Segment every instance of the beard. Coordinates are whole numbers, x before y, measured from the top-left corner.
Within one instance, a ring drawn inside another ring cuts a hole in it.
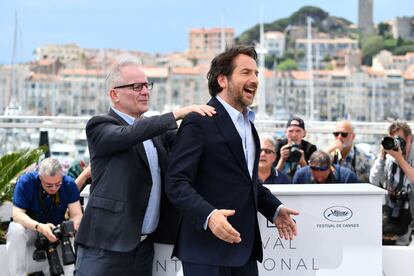
[[[249,106],[253,103],[253,101],[255,94],[253,93],[251,101],[250,99],[245,97],[248,92],[245,91],[246,86],[240,87],[238,87],[234,85],[231,81],[229,81],[228,94],[232,101],[234,105],[243,109],[247,108]]]

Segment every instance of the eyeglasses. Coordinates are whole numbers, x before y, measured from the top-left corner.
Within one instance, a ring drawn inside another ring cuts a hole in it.
[[[312,166],[311,164],[310,169],[313,171],[325,171],[329,169],[329,167],[327,166]]]
[[[346,138],[347,137],[349,133],[345,132],[333,132],[333,134],[335,137],[339,137],[337,136],[341,135],[341,137]]]
[[[272,149],[263,148],[259,151],[262,152],[264,151],[266,155],[267,154],[275,153],[275,151],[271,150]]]
[[[153,86],[153,82],[147,82],[143,83],[135,83],[123,85],[117,86],[112,89],[127,88],[131,87],[133,91],[137,92],[141,92],[144,86],[149,90],[152,90]]]

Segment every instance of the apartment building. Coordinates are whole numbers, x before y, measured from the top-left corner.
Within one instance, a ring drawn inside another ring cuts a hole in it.
[[[189,41],[187,53],[188,57],[192,59],[196,60],[196,63],[207,63],[216,55],[221,52],[227,47],[234,44],[234,35],[235,33],[233,28],[212,28],[208,29],[204,28],[195,28],[190,30],[189,35]]]
[[[316,69],[320,69],[324,68],[331,59],[337,56],[339,52],[346,50],[358,50],[358,41],[348,38],[316,38],[311,40],[313,61],[313,67]],[[306,57],[308,41],[309,40],[300,38],[295,41],[295,48],[298,53],[303,53],[302,58],[298,58],[298,63],[299,69],[305,70],[307,66],[307,59]]]
[[[273,31],[272,32],[268,32],[264,33],[264,47],[267,51],[269,55],[273,55],[277,57],[282,57],[284,53],[285,49],[285,34],[281,32]]]
[[[35,53],[36,61],[45,60],[58,60],[63,63],[67,63],[79,61],[84,55],[84,49],[79,47],[76,43],[72,43],[70,44],[47,44],[39,46],[35,49]]]
[[[377,54],[373,59],[373,68],[376,70],[393,70],[391,69],[399,70],[403,72],[408,69],[410,65],[414,64],[414,52],[408,52],[404,55],[394,55],[390,52],[385,50],[383,50]]]

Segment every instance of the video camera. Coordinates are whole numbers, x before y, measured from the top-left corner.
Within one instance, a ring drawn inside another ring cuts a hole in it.
[[[302,154],[300,150],[300,145],[299,145],[294,142],[292,142],[289,148],[290,151],[289,156],[287,160],[288,162],[295,163],[299,162],[299,161],[301,158]]]
[[[406,142],[401,136],[393,137],[385,136],[387,137],[383,137],[381,141],[381,144],[385,150],[391,150],[398,151],[399,148],[401,148],[401,150],[404,154],[405,152],[406,146]]]
[[[65,274],[59,258],[57,250],[57,247],[59,243],[62,245],[62,261],[64,265],[69,265],[75,263],[75,256],[69,237],[72,237],[74,234],[74,226],[72,221],[68,220],[59,225],[52,230],[53,234],[58,238],[58,241],[51,243],[43,234],[39,233],[35,242],[36,249],[33,253],[33,260],[38,262],[43,261],[47,258],[51,275],[58,275]]]

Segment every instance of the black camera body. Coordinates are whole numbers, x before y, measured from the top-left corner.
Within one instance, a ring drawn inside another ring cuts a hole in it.
[[[406,203],[409,202],[409,198],[408,193],[402,189],[398,191],[390,191],[389,196],[390,200],[394,203],[394,208],[387,205],[383,205],[383,236],[390,237],[401,236],[407,233],[409,225],[412,219],[410,208],[406,209]],[[387,241],[386,245],[392,245],[395,243],[390,243]],[[383,241],[384,244],[384,238]]]
[[[74,232],[74,226],[72,221],[68,220],[59,225],[52,230],[53,234],[58,238],[58,242],[50,242],[43,234],[39,233],[35,242],[36,249],[33,253],[33,260],[40,262],[41,261],[48,260],[50,272],[51,275],[59,275],[64,274],[57,251],[57,247],[59,243],[62,245],[62,261],[64,265],[69,265],[75,263],[75,255],[69,238],[73,236]]]
[[[401,136],[393,137],[385,136],[387,137],[383,137],[381,141],[381,144],[385,150],[391,150],[398,151],[399,148],[401,148],[401,150],[404,154],[405,152],[406,146],[406,142]]]
[[[298,163],[301,158],[302,154],[300,150],[300,145],[293,142],[292,142],[289,148],[290,152],[287,161],[293,163]]]

